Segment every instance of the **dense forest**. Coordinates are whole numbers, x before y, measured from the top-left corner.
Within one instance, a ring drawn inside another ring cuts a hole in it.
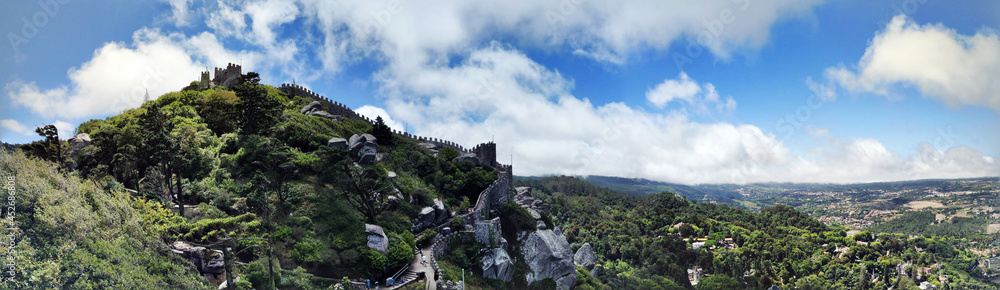
[[[966,240],[944,236],[911,236],[900,234],[863,232],[848,236],[844,228],[830,227],[790,207],[779,205],[753,212],[723,204],[692,202],[674,193],[667,192],[639,197],[597,187],[573,177],[552,177],[541,179],[520,179],[517,185],[533,187],[551,205],[555,224],[560,226],[574,249],[589,243],[597,254],[599,263],[595,270],[596,277],[610,288],[668,289],[692,287],[686,270],[701,267],[705,276],[694,288],[700,289],[765,288],[775,285],[785,288],[812,289],[914,289],[923,281],[943,289],[994,289],[999,286],[981,280],[977,255],[958,246]]]

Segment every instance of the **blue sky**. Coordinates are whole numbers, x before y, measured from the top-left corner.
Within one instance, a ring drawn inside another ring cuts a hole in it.
[[[262,74],[263,82],[275,85],[294,81],[370,116],[383,115],[395,128],[470,145],[496,139],[503,162],[513,159],[519,175],[590,174],[636,177],[683,183],[789,181],[837,183],[1000,175],[1000,38],[1000,3],[993,1],[950,2],[929,0],[887,1],[636,1],[621,3],[586,1],[319,1],[305,0],[215,1],[181,0],[124,2],[21,1],[0,12],[0,26],[7,42],[1,46],[0,141],[22,143],[40,139],[30,131],[37,125],[57,123],[66,138],[77,124],[137,106],[145,89],[154,97],[180,88],[198,77],[199,71],[231,62]]]

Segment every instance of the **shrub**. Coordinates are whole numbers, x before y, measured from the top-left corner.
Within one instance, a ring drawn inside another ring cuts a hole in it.
[[[274,284],[267,269],[267,261],[264,259],[258,259],[246,265],[243,270],[243,274],[247,281],[251,283],[254,289],[274,289]]]
[[[424,230],[424,235],[419,238],[416,242],[417,246],[421,247],[422,248],[429,245],[433,240],[433,239],[437,234],[437,232],[433,229],[429,229],[425,231]]]
[[[500,208],[501,228],[504,238],[510,241],[516,240],[517,233],[523,231],[532,231],[537,229],[535,220],[526,209],[515,203],[510,202],[506,202],[501,204]]]

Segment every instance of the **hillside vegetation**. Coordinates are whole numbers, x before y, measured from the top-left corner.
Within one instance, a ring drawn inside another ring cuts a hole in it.
[[[14,224],[20,231],[16,239],[13,282],[0,283],[1,289],[44,289],[59,288],[92,289],[115,288],[123,289],[156,288],[209,289],[210,285],[184,260],[170,252],[161,237],[166,234],[165,224],[180,219],[158,203],[131,196],[120,185],[113,183],[102,183],[60,173],[54,163],[25,157],[24,152],[0,150],[0,169],[9,185],[13,184],[16,197]],[[10,209],[4,206],[4,216],[10,213]],[[5,270],[5,279],[11,273]]]
[[[882,233],[877,235],[866,231],[848,236],[844,228],[830,227],[790,207],[779,205],[753,212],[723,204],[691,202],[674,193],[667,192],[637,197],[598,187],[573,177],[553,177],[533,180],[519,180],[518,185],[535,187],[538,198],[551,204],[555,225],[561,227],[574,250],[586,243],[591,244],[598,258],[595,276],[609,288],[666,289],[691,286],[687,269],[702,268],[705,276],[694,288],[700,289],[765,288],[775,284],[782,288],[817,289],[910,289],[925,281],[944,289],[994,289],[999,286],[980,279],[977,255],[958,246],[968,242],[959,238]],[[938,277],[947,277],[947,283],[941,283]],[[692,247],[695,242],[701,245],[697,250]]]
[[[191,289],[212,285],[189,262],[171,253],[168,246],[177,241],[218,250],[229,248],[229,265],[241,288],[267,289],[273,287],[297,289],[325,288],[349,280],[382,279],[412,261],[416,244],[411,228],[421,207],[433,205],[433,199],[441,199],[450,211],[464,211],[496,177],[496,169],[466,161],[453,161],[460,152],[446,147],[434,153],[410,139],[393,135],[380,119],[373,125],[361,120],[327,118],[302,114],[299,110],[314,100],[284,94],[272,86],[260,84],[255,72],[243,76],[244,82],[231,88],[217,87],[202,91],[171,92],[121,114],[80,124],[76,132],[89,134],[92,143],[76,149],[53,129],[47,139],[20,146],[14,153],[4,153],[4,174],[17,176],[18,199],[25,195],[18,218],[25,235],[20,280],[35,288],[105,288],[135,288],[129,285]],[[328,139],[367,133],[377,136],[379,161],[371,165],[356,165],[357,154],[327,145]],[[365,223],[381,226],[389,240],[385,253],[366,247]]]
[[[426,247],[447,225],[452,232],[474,226],[461,217],[425,222],[426,212],[480,213],[476,198],[500,177],[498,169],[468,159],[458,151],[395,135],[384,123],[304,114],[301,110],[315,100],[286,94],[261,82],[252,71],[237,86],[168,93],[118,115],[83,122],[75,132],[89,134],[90,141],[68,140],[52,125],[37,130],[43,140],[0,151],[0,175],[15,178],[7,187],[17,201],[12,223],[17,230],[13,284],[0,284],[5,289],[190,289],[215,288],[229,277],[238,289],[326,289],[369,280],[381,282],[415,259],[415,250]],[[921,231],[910,223],[885,223],[883,230],[904,232],[847,234],[845,228],[829,226],[789,206],[778,205],[752,211],[721,204],[694,202],[670,191],[638,196],[597,187],[573,177],[518,180],[519,185],[534,187],[534,201],[526,205],[499,199],[494,209],[510,254],[508,268],[515,278],[504,280],[483,278],[481,245],[453,238],[440,261],[442,277],[455,282],[468,268],[470,288],[553,288],[557,285],[582,289],[765,289],[769,287],[816,289],[909,289],[925,281],[944,289],[996,289],[982,278],[975,254],[957,246],[969,242],[956,233],[971,232],[973,227],[944,235],[907,236]],[[217,276],[182,256],[179,243],[204,248],[223,257],[226,277]],[[375,163],[360,162],[362,152],[328,144],[331,138],[345,138],[370,133],[377,143]],[[528,264],[555,252],[571,274],[531,280],[524,273],[540,273],[547,265]],[[563,253],[591,244],[597,264],[592,273]],[[543,233],[560,251],[523,251],[516,246]],[[368,223],[384,230],[384,249],[369,247]],[[676,186],[696,196],[723,190]],[[928,222],[925,213],[910,220]],[[672,185],[652,183],[649,188]],[[4,208],[5,219],[12,211]]]

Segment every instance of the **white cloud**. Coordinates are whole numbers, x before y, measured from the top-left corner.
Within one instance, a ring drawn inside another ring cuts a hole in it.
[[[300,53],[293,41],[283,41],[275,44],[268,51],[232,51],[225,48],[220,40],[213,33],[205,32],[189,37],[179,33],[166,34],[156,29],[143,28],[134,33],[132,44],[111,42],[96,50],[92,58],[78,67],[71,68],[67,74],[71,84],[50,88],[39,88],[36,83],[16,79],[4,85],[5,92],[12,100],[14,104],[26,107],[42,117],[84,118],[115,113],[140,105],[147,90],[152,98],[173,91],[178,91],[200,77],[200,72],[213,67],[224,67],[229,63],[241,63],[244,72],[258,71],[265,80],[279,80],[283,78],[270,72],[277,67],[280,74],[306,81],[316,80],[320,74],[310,71],[301,63],[295,64],[295,56]]]
[[[35,135],[33,128],[29,128],[17,121],[12,119],[2,119],[0,122],[0,127],[4,128],[15,133],[21,134],[29,136]]]
[[[252,3],[246,6],[245,12],[251,19],[251,25],[253,34],[250,39],[254,42],[267,47],[274,44],[276,37],[275,29],[284,24],[294,20],[300,12],[294,1],[286,0],[268,0],[259,2]]]
[[[517,44],[558,50],[569,49],[573,54],[603,62],[621,64],[633,54],[648,48],[663,50],[669,48],[680,39],[689,38],[691,43],[697,43],[700,36],[704,45],[695,45],[700,49],[704,48],[723,59],[729,58],[732,51],[745,48],[757,49],[767,42],[772,25],[784,19],[806,15],[823,1],[778,0],[774,1],[703,1],[694,3],[671,1],[634,1],[614,2],[569,0],[565,1],[462,1],[436,2],[432,4],[396,0],[347,2],[341,1],[302,0],[304,15],[327,33],[327,46],[332,38],[338,43],[350,38],[353,52],[361,56],[375,52],[398,62],[390,64],[402,67],[429,61],[439,61],[448,54],[466,52],[497,35],[514,35]],[[682,43],[677,51],[685,51]]]
[[[378,117],[381,117],[386,125],[392,129],[401,132],[405,132],[405,129],[402,123],[395,121],[385,110],[381,108],[367,105],[361,107],[353,110],[357,113],[370,119],[374,120]]]
[[[716,111],[725,112],[730,112],[734,111],[736,107],[736,103],[732,96],[727,96],[724,100],[721,99],[714,85],[710,83],[700,85],[685,73],[681,72],[677,79],[668,79],[646,92],[646,98],[658,108],[664,108],[667,103],[676,100],[682,100],[692,109],[696,112],[704,114],[711,112],[709,106],[714,106]]]
[[[836,100],[836,94],[835,90],[826,84],[819,83],[815,82],[810,77],[806,79],[807,88],[808,87],[812,93],[823,101],[827,102]]]
[[[57,120],[52,124],[57,128],[59,135],[60,139],[65,140],[72,138],[75,134],[76,126],[70,123],[61,120]]]
[[[189,26],[190,24],[189,6],[192,0],[162,0],[167,2],[171,7],[172,13],[169,19],[174,22],[175,26],[182,27]]]
[[[357,60],[371,61],[376,69],[371,78],[384,105],[358,107],[358,112],[368,117],[382,116],[390,127],[401,131],[405,123],[412,133],[455,141],[466,146],[496,139],[499,156],[512,156],[517,175],[565,174],[626,176],[685,183],[781,181],[802,182],[851,182],[1000,175],[999,162],[963,145],[940,151],[922,144],[916,156],[900,157],[872,138],[840,142],[822,128],[810,131],[830,142],[797,156],[777,138],[753,125],[724,123],[699,123],[688,119],[687,110],[733,112],[737,104],[731,96],[721,97],[713,84],[699,83],[682,73],[677,79],[668,79],[646,93],[647,100],[663,109],[670,101],[683,100],[686,106],[682,110],[651,112],[622,103],[595,104],[572,95],[575,81],[530,59],[512,45],[489,41],[500,36],[521,47],[567,52],[606,63],[623,64],[633,54],[649,48],[664,50],[686,38],[708,35],[705,44],[714,55],[725,60],[735,50],[758,48],[766,42],[771,26],[782,19],[802,15],[822,1],[716,1],[692,3],[641,1],[615,3],[570,1],[550,2],[520,0],[503,2],[461,1],[425,5],[407,1],[333,1],[303,0],[295,5],[279,5],[277,0],[247,2],[219,0],[219,9],[207,9],[206,23],[215,33],[205,32],[191,36],[145,29],[136,32],[132,46],[111,42],[95,52],[94,58],[69,72],[71,85],[40,89],[33,83],[15,80],[4,87],[15,103],[46,117],[72,118],[118,112],[107,104],[141,86],[144,71],[135,67],[162,65],[170,74],[149,89],[151,96],[179,89],[197,77],[206,64],[217,67],[241,58],[245,71],[256,70],[267,80],[279,82],[292,77],[303,83],[318,80],[323,73],[335,73]],[[302,36],[287,40],[281,37],[284,25],[305,17]],[[825,101],[837,97],[827,84],[805,81]],[[243,42],[245,50],[229,51],[222,42],[235,39]],[[322,72],[316,72],[302,56],[315,56],[322,64]],[[864,70],[854,78],[865,79]]]
[[[1000,112],[1000,83],[995,80],[1000,73],[1000,38],[995,31],[985,28],[973,35],[962,35],[940,24],[919,25],[899,15],[872,39],[868,48],[855,68],[842,66],[827,68],[825,75],[850,91],[876,93],[892,98],[899,98],[892,92],[895,85],[915,86],[924,96],[935,97],[952,106],[971,105],[989,107]]]
[[[154,30],[143,29],[136,32],[133,37],[134,47],[130,47],[120,43],[108,43],[95,51],[92,59],[77,68],[72,68],[67,72],[72,85],[46,89],[40,88],[33,82],[26,82],[15,80],[5,85],[5,91],[15,104],[23,106],[44,117],[80,118],[113,113],[140,105],[147,88],[153,97],[167,92],[178,90],[197,78],[203,67],[200,63],[194,61],[184,48],[168,37]]]
[[[216,9],[206,17],[206,25],[210,28],[214,30],[216,34],[223,37],[243,35],[241,34],[246,27],[246,14],[221,1],[219,1]]]
[[[697,94],[701,92],[701,87],[694,81],[690,79],[686,73],[681,72],[678,80],[668,79],[658,85],[653,89],[647,91],[646,96],[648,100],[661,109],[669,102],[675,99],[685,100],[690,102],[695,96]]]
[[[842,142],[831,138],[825,129],[812,129],[817,135],[827,135],[831,143],[803,155],[795,155],[779,140],[755,126],[724,123],[703,124],[688,120],[685,114],[674,111],[663,114],[651,113],[620,103],[597,104],[572,96],[573,82],[533,61],[517,50],[494,44],[471,52],[463,62],[452,65],[432,64],[421,67],[419,74],[400,76],[385,74],[380,75],[386,97],[387,110],[397,120],[404,122],[418,135],[439,137],[469,146],[496,138],[499,156],[513,156],[516,174],[529,175],[563,174],[625,176],[684,183],[757,182],[854,182],[1000,175],[1000,163],[964,146],[960,146],[941,152],[926,147],[920,154],[907,158],[900,157],[872,138]],[[681,75],[676,83],[695,82]]]
[[[13,119],[2,119],[0,122],[0,128],[3,128],[13,132],[27,136],[38,136],[35,131],[36,127],[28,127]],[[65,140],[74,136],[73,133],[77,126],[64,121],[58,120],[51,124],[55,125],[58,131],[60,139]]]

